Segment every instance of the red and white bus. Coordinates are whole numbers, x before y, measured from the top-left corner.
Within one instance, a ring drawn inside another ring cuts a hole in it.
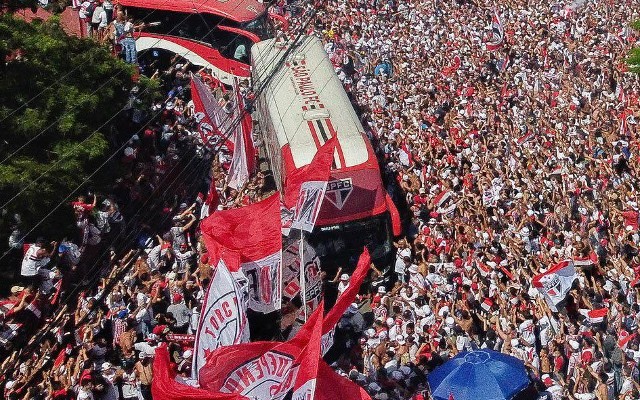
[[[252,48],[252,75],[254,87],[261,87],[261,80],[273,73],[274,75],[256,100],[256,116],[276,183],[281,189],[287,175],[295,169],[309,164],[320,147],[331,137],[337,136],[338,142],[330,179],[314,232],[308,238],[324,263],[344,265],[350,259],[357,258],[364,244],[368,245],[374,260],[384,261],[392,254],[394,234],[399,234],[399,221],[391,221],[391,214],[398,215],[384,188],[377,159],[358,117],[319,39],[308,35],[291,51],[279,69],[277,60],[281,60],[288,47],[272,39],[254,44]]]
[[[136,47],[138,52],[157,49],[180,55],[195,65],[210,68],[214,77],[230,86],[234,77],[250,77],[249,58],[251,44],[272,37],[268,14],[265,5],[257,0],[201,0],[120,0],[119,4],[128,16],[132,16],[135,21],[143,21],[148,24],[142,32],[136,33]]]

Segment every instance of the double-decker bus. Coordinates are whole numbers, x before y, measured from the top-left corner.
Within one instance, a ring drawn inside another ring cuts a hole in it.
[[[319,39],[307,35],[300,40],[281,63],[276,62],[283,58],[290,44],[283,44],[275,39],[258,42],[252,48],[252,79],[255,87],[261,87],[263,78],[273,75],[260,92],[255,104],[258,125],[265,144],[265,149],[276,183],[281,191],[287,175],[296,169],[309,164],[318,150],[329,138],[337,136],[337,146],[330,178],[314,231],[309,235],[308,240],[320,257],[324,269],[347,265],[361,254],[363,245],[367,245],[377,266],[387,264],[392,254],[394,234],[399,235],[399,220],[392,224],[391,215],[397,216],[394,206],[383,185],[377,159],[362,125]]]
[[[239,77],[250,77],[249,61],[250,49],[253,43],[271,37],[270,18],[265,5],[257,0],[120,0],[119,4],[127,15],[132,17],[137,21],[143,21],[147,24],[142,32],[136,32],[136,45],[138,52],[157,49],[180,55],[193,64],[211,69],[214,77],[224,83],[230,85],[234,76]]]

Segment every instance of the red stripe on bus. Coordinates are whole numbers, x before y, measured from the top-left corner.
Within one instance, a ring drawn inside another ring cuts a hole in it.
[[[345,158],[343,150],[341,147],[340,142],[338,137],[338,142],[336,148],[338,152],[338,155],[342,168],[345,168],[346,166]],[[337,136],[337,133],[335,129],[332,124],[330,119],[325,119],[327,125],[330,133],[331,137],[333,137]]]
[[[320,148],[321,146],[317,133],[314,126],[313,121],[307,121],[307,123],[309,127],[312,138],[313,138],[317,148]]]

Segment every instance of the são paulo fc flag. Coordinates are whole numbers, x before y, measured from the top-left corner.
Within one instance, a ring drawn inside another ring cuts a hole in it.
[[[261,201],[247,206],[234,209],[217,211],[202,221],[201,228],[206,246],[210,254],[216,254],[223,260],[234,276],[245,276],[248,282],[248,307],[256,311],[266,313],[279,309],[281,305],[281,278],[282,242],[279,194],[277,193]]]
[[[210,89],[202,81],[198,75],[191,74],[191,88],[192,100],[194,104],[194,118],[197,124],[199,134],[199,138],[203,146],[212,149],[221,142],[224,142],[230,150],[233,150],[233,145],[231,141],[225,139],[223,130],[221,125],[222,123],[221,116],[223,113],[220,106],[212,94]]]
[[[249,331],[246,312],[247,297],[227,268],[223,260],[219,260],[218,264],[214,271],[204,298],[198,327],[193,355],[192,374],[196,378],[198,372],[205,362],[206,355],[219,347],[248,342],[249,338]]]
[[[542,294],[552,310],[557,312],[556,305],[562,301],[570,290],[573,283],[577,276],[574,264],[572,260],[564,260],[555,265],[546,272],[533,277],[533,286]]]
[[[244,110],[242,97],[237,80],[238,79],[234,79],[234,83],[233,92],[235,93],[238,106],[233,115],[233,125],[230,126],[233,131],[232,139],[233,143],[233,154],[229,169],[228,181],[228,185],[235,189],[241,188],[248,180],[255,167],[255,150],[252,138],[251,123],[251,116]],[[248,116],[249,122],[246,122]]]
[[[298,387],[317,376],[317,360],[319,360],[319,351],[324,307],[322,305],[314,312],[293,339],[286,342],[252,342],[218,349],[209,356],[205,365],[200,371],[198,379],[200,386],[212,392],[217,392],[240,395],[252,399],[282,400],[297,385],[299,373],[304,381]],[[312,353],[318,354],[317,358],[312,357]]]
[[[494,13],[492,17],[492,36],[491,40],[487,45],[487,49],[491,51],[497,50],[501,48],[504,42],[504,27],[496,9]]]
[[[322,334],[322,354],[324,355],[333,344],[334,328],[351,303],[353,303],[361,285],[369,270],[371,259],[368,249],[365,247],[363,252],[360,257],[356,267],[351,277],[347,288],[338,298],[334,306],[327,314],[324,319]]]

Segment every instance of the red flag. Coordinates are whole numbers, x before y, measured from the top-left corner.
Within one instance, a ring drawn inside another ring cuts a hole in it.
[[[183,400],[187,399],[196,400],[239,400],[247,398],[236,394],[213,392],[188,385],[180,383],[175,380],[175,374],[171,371],[169,355],[166,345],[156,349],[156,354],[153,366],[152,395],[154,400]]]
[[[304,351],[309,344],[322,318],[323,312],[323,307],[319,307],[314,312],[293,339],[286,342],[256,342],[236,345],[217,349],[208,356],[205,366],[200,370],[199,379],[200,386],[210,391],[226,393],[235,393],[252,398],[280,400],[294,387]]]
[[[387,192],[385,199],[387,207],[390,213],[393,235],[397,236],[401,235],[402,231],[402,227],[401,222],[400,215],[393,201]]]
[[[371,258],[368,249],[365,247],[363,252],[360,257],[356,267],[351,277],[347,288],[338,298],[334,306],[327,314],[324,319],[323,326],[322,349],[323,355],[332,346],[333,342],[334,327],[339,321],[342,316],[349,306],[354,300],[364,279],[368,273],[371,262]]]
[[[228,185],[235,189],[240,189],[249,179],[255,165],[255,150],[251,136],[251,127],[245,121],[248,114],[243,109],[243,100],[236,80],[234,78],[234,92],[236,96],[238,116],[234,116],[234,124],[228,127],[234,130],[232,137],[234,151],[229,169],[228,181]],[[237,122],[236,118],[241,118]]]
[[[282,251],[281,220],[279,195],[277,193],[259,202],[244,207],[216,212],[202,221],[201,228],[206,246],[210,254],[217,255],[224,260],[229,270],[236,273],[241,270],[249,281],[249,308],[264,313],[273,311],[280,308],[281,295],[280,290],[280,282]],[[216,263],[217,259],[211,262]]]
[[[355,383],[337,374],[324,360],[320,360],[318,371],[317,387],[322,389],[317,391],[314,400],[334,400],[338,399],[359,400],[371,400],[371,398],[364,389]]]
[[[288,176],[284,185],[284,203],[287,208],[291,209],[296,205],[302,184],[307,181],[329,181],[331,166],[333,162],[335,149],[337,145],[337,138],[334,136],[327,141],[318,150],[310,163],[302,167],[298,168]]]
[[[307,345],[299,357],[299,367],[294,385],[292,400],[313,400],[317,397],[315,395],[317,384],[317,380],[319,364],[321,357],[321,346],[323,318],[318,317],[312,331],[311,336]],[[324,309],[324,302],[322,301],[316,310]],[[320,311],[319,313],[320,317],[324,311]]]

